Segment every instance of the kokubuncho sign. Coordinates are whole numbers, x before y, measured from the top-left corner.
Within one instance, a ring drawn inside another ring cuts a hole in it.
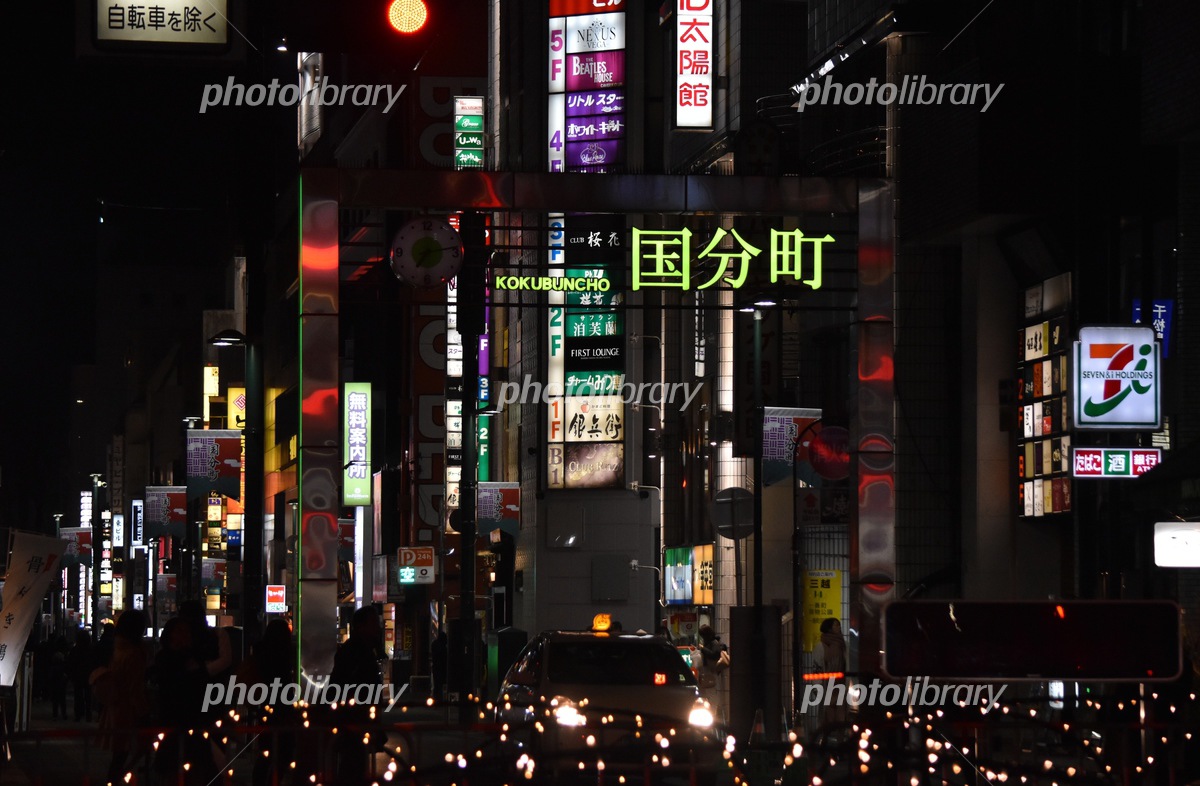
[[[1162,427],[1160,362],[1160,348],[1152,327],[1125,326],[1121,327],[1082,327],[1075,345],[1075,388],[1074,415],[1076,429],[1123,429],[1156,430]]]

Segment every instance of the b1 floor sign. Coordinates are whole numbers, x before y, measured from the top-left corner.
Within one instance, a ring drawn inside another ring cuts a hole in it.
[[[398,579],[400,584],[433,584],[435,577],[434,549],[430,547],[403,547],[398,550]]]

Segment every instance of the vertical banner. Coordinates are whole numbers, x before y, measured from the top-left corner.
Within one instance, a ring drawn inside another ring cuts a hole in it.
[[[145,538],[160,538],[166,536],[181,537],[185,535],[188,521],[187,516],[187,488],[182,486],[147,486],[145,505]]]
[[[236,499],[241,499],[242,435],[241,430],[222,430],[192,429],[187,432],[186,462],[187,466],[187,499],[205,498],[212,492]]]
[[[66,542],[61,539],[18,532],[13,538],[13,549],[9,556],[7,577],[3,586],[0,621],[0,685],[12,686],[31,629],[40,612],[41,605],[52,578],[59,569],[59,561],[66,549]]]
[[[91,529],[86,527],[78,527],[70,528],[64,527],[59,529],[59,538],[65,542],[65,549],[60,561],[63,567],[75,566],[81,564],[90,564],[91,554]]]
[[[820,626],[823,620],[831,617],[843,622],[841,618],[842,602],[842,570],[809,570],[804,573],[803,580],[804,593],[803,602],[803,628],[802,632],[803,648],[806,652],[812,652],[821,637]]]
[[[520,527],[520,482],[496,482],[480,481],[477,487],[477,505],[476,509],[477,533],[482,536],[492,530],[497,529],[516,537]]]
[[[301,359],[299,453],[299,546],[296,565],[299,578],[299,643],[303,678],[331,674],[336,646],[338,515],[340,497],[338,489],[339,464],[339,348],[338,211],[336,171],[307,169],[302,175],[300,274],[300,355]]]
[[[345,383],[343,407],[343,503],[347,506],[370,506],[372,499],[371,446],[371,416],[372,396],[371,383]]]
[[[694,552],[693,547],[669,547],[664,550],[663,561],[664,603],[668,605],[694,605],[694,568],[693,564]]]
[[[768,487],[782,481],[792,482],[793,474],[800,468],[793,465],[801,446],[797,443],[801,438],[811,435],[822,415],[821,409],[765,407],[763,417],[762,446],[763,486]],[[802,479],[811,482],[811,476]]]

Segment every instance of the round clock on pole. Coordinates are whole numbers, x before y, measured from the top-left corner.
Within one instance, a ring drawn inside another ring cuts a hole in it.
[[[463,245],[459,233],[444,219],[431,216],[422,216],[409,221],[396,234],[391,245],[390,264],[393,272],[399,279],[415,286],[425,287],[444,283],[455,276],[461,268],[463,257]]]

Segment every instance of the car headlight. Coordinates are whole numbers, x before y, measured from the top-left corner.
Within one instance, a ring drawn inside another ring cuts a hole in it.
[[[699,728],[709,728],[713,726],[714,722],[714,717],[712,712],[707,704],[698,704],[692,708],[689,714],[688,721],[691,726]]]
[[[554,703],[553,713],[558,725],[577,727],[586,725],[586,718],[573,703],[568,700],[557,698]]]

